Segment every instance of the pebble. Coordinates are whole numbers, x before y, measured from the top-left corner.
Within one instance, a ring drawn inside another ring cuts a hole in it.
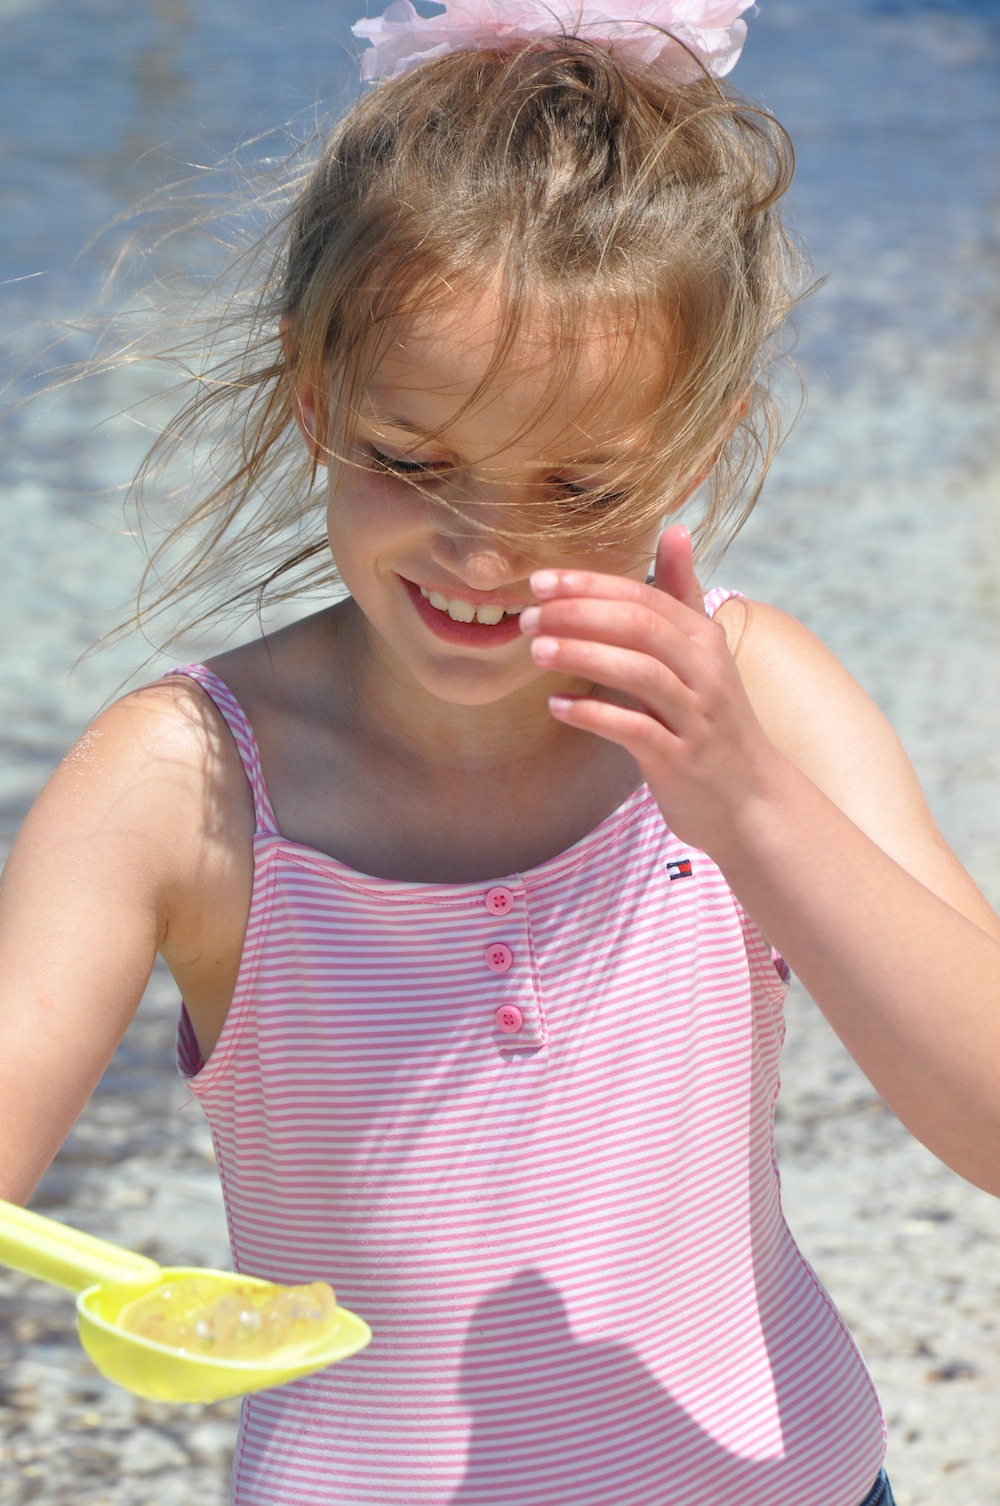
[[[177,1443],[168,1433],[140,1426],[126,1437],[118,1454],[118,1467],[123,1475],[160,1475],[166,1470],[188,1465],[191,1457],[189,1451]]]

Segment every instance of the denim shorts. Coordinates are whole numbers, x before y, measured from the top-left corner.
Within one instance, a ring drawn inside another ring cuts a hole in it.
[[[896,1506],[887,1474],[882,1470],[871,1492],[859,1506]]]

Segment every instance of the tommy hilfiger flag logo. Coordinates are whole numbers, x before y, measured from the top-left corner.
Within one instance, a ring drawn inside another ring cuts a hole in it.
[[[668,874],[670,881],[693,876],[692,863],[690,859],[681,859],[683,860],[668,861],[666,865]]]

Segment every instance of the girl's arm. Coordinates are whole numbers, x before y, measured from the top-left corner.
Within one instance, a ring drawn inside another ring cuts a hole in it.
[[[531,582],[544,605],[526,624],[539,663],[594,680],[629,697],[632,704],[558,698],[552,710],[560,719],[618,742],[634,754],[672,830],[717,861],[740,901],[800,978],[876,1088],[913,1133],[967,1179],[1000,1196],[1000,922],[946,845],[932,820],[909,764],[887,721],[839,663],[801,626],[773,609],[736,602],[722,608],[725,625],[705,619],[685,530],[671,529],[660,546],[656,591],[627,580],[578,572],[545,572]]]
[[[28,1197],[85,1104],[112,1055],[143,993],[158,947],[173,952],[172,960],[225,960],[216,936],[208,934],[200,918],[213,887],[225,894],[227,868],[212,769],[231,756],[191,685],[172,682],[126,697],[97,720],[56,771],[27,818],[0,883],[0,1196],[20,1202]],[[229,829],[242,831],[238,817]]]

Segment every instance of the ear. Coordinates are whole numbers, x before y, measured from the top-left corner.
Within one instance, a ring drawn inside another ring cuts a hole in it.
[[[293,341],[292,330],[293,318],[292,314],[284,314],[279,322],[279,332],[284,354],[295,419],[310,456],[315,464],[324,465],[328,463],[327,451],[319,436],[317,390],[315,384],[297,375],[295,369],[297,351]]]

